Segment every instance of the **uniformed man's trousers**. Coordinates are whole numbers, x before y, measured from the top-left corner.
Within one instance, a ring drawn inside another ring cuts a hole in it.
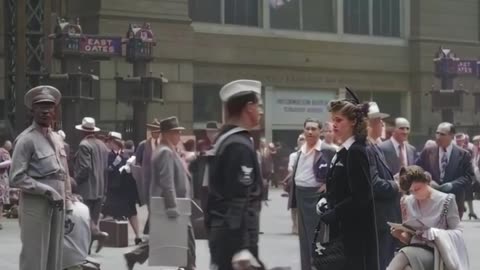
[[[21,231],[21,235],[22,247],[20,257],[20,270],[62,270],[63,245],[64,229],[64,211],[53,207],[45,197],[37,195],[22,193],[19,203],[19,220]]]

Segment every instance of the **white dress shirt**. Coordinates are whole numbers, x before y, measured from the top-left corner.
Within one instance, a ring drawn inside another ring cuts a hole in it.
[[[391,136],[391,140],[393,144],[394,148],[396,152],[397,157],[401,158],[400,157],[400,144],[397,140],[392,137]],[[403,157],[402,158],[404,162],[402,163],[406,165],[405,166],[409,165],[407,156],[406,143],[405,141],[402,146],[403,153]]]
[[[297,169],[294,177],[296,185],[302,187],[320,187],[321,183],[317,182],[313,169],[314,168],[315,156],[316,151],[320,151],[322,142],[319,140],[315,146],[307,152],[307,145],[305,144],[301,147],[300,156],[298,163]]]
[[[444,154],[445,154],[442,147],[438,147],[439,155],[439,167],[441,172],[442,164],[442,159]],[[447,165],[450,161],[450,159],[453,147],[453,146],[452,142],[446,149],[446,153],[448,162]]]

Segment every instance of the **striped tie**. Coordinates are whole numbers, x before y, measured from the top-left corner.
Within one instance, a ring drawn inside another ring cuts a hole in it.
[[[443,155],[441,161],[441,170],[440,181],[443,182],[445,174],[446,168],[448,164],[447,150],[444,148],[442,148],[443,152]]]

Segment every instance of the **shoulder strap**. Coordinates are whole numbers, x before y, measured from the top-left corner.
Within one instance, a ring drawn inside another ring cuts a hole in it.
[[[441,224],[448,225],[447,222],[447,217],[450,204],[453,198],[453,196],[452,194],[448,194],[443,204],[442,211],[440,217],[439,223]]]

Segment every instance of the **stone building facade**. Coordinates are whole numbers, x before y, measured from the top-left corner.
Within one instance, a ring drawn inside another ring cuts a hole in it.
[[[418,142],[433,135],[432,130],[441,119],[440,112],[432,112],[429,90],[440,85],[433,75],[433,58],[440,45],[449,48],[462,58],[476,59],[480,54],[479,44],[480,0],[450,1],[446,0],[173,0],[84,0],[69,1],[68,12],[70,17],[79,16],[84,33],[124,35],[129,23],[149,22],[156,36],[155,60],[149,65],[153,74],[163,73],[169,81],[164,90],[165,103],[150,105],[149,118],[177,115],[190,130],[202,128],[207,120],[222,120],[221,107],[218,92],[222,84],[235,79],[248,78],[262,81],[265,91],[265,132],[269,139],[290,141],[299,133],[306,115],[326,120],[325,102],[337,96],[345,85],[355,89],[363,100],[373,100],[379,103],[382,110],[394,116],[403,116],[412,120],[414,134],[413,141]],[[101,83],[99,121],[117,121],[131,119],[133,112],[129,105],[116,102],[114,76],[132,74],[132,66],[122,58],[97,63]],[[473,131],[480,121],[476,113],[476,99],[470,94],[465,100],[463,109],[454,113],[455,123],[467,130]],[[467,89],[472,93],[480,92],[480,81],[476,78],[457,78],[456,87]],[[4,81],[3,47],[4,29],[0,27],[0,84]],[[0,90],[0,99],[4,96]]]

